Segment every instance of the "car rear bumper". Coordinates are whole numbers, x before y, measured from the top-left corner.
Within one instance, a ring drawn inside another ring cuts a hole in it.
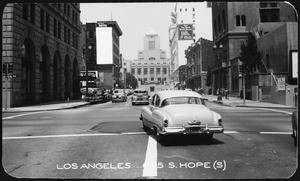
[[[142,100],[138,101],[136,100],[131,102],[133,103],[140,104],[138,103],[143,104],[148,104],[149,101],[147,100]]]
[[[224,127],[222,126],[213,126],[201,125],[199,126],[191,126],[173,127],[166,127],[161,129],[160,133],[164,135],[175,134],[196,134],[213,133],[223,133],[224,131]]]

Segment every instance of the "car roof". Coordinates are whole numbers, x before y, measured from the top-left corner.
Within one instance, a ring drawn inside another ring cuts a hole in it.
[[[183,90],[162,90],[164,91],[159,91],[155,93],[161,98],[161,100],[167,99],[165,98],[176,97],[197,97],[202,98],[202,96],[198,93],[193,91]]]
[[[146,89],[138,88],[133,91],[148,91]]]

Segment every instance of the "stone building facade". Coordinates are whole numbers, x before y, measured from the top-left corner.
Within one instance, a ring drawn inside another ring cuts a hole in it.
[[[247,38],[250,33],[255,33],[257,28],[262,24],[270,28],[270,31],[265,31],[264,36],[267,38],[272,36],[265,36],[267,34],[274,30],[274,26],[280,25],[284,23],[293,22],[297,22],[297,16],[295,11],[291,5],[285,2],[266,1],[262,2],[213,2],[212,5],[213,42],[216,48],[214,51],[214,62],[212,67],[213,79],[213,93],[217,93],[217,89],[222,88],[229,90],[232,95],[238,95],[242,89],[242,77],[239,71],[239,66],[242,64],[238,58],[240,51],[241,43],[246,41]],[[285,63],[288,60],[284,60]],[[286,51],[282,49],[281,51]]]
[[[80,98],[80,82],[76,77],[80,75],[79,66],[83,65],[82,58],[82,48],[80,45],[80,35],[81,31],[80,20],[80,7],[78,3],[27,3],[23,4],[19,3],[6,4],[3,12],[2,21],[2,43],[3,47],[2,54],[2,64],[9,63],[13,63],[13,73],[14,77],[6,77],[2,75],[2,103],[8,107],[15,107],[51,101]]]
[[[144,41],[144,50],[138,52],[138,59],[133,61],[132,60],[130,73],[134,75],[140,84],[166,84],[169,82],[170,68],[170,60],[166,58],[166,51],[160,49],[160,38],[158,34],[154,31],[152,27],[151,27],[147,33],[145,34]]]

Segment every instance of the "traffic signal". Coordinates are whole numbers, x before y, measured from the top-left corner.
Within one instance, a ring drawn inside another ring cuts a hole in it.
[[[247,72],[246,67],[245,65],[240,65],[239,68],[240,73],[245,74]]]
[[[5,75],[7,75],[7,64],[5,62],[2,66],[2,73]]]
[[[13,63],[9,63],[8,66],[8,74],[12,74],[13,72]]]

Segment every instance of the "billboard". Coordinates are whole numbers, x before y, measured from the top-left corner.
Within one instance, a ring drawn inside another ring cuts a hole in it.
[[[96,37],[97,59],[97,64],[113,64],[113,50],[112,27],[106,27],[102,25],[98,27],[96,27]]]
[[[178,39],[181,40],[193,40],[193,24],[179,24],[178,27],[178,33],[179,31],[178,36],[179,36]]]

